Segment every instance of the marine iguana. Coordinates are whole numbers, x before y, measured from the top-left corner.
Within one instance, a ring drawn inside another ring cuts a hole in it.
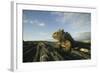
[[[70,34],[71,33],[66,32],[65,33],[63,29],[61,30],[60,28],[59,30],[53,33],[52,37],[57,40],[58,40],[58,45],[59,43],[60,47],[64,47],[66,51],[71,52],[71,51],[74,47],[74,50],[76,47],[77,50],[85,52],[85,51],[90,53],[90,43],[85,43],[78,41],[74,40]]]

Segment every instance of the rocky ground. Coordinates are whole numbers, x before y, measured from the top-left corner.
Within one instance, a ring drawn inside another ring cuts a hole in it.
[[[70,60],[78,60],[91,59],[91,49],[86,47],[91,47],[90,46],[90,44],[85,45],[87,44],[85,43],[84,45],[85,47],[81,47],[81,44],[78,48],[77,46],[73,48],[72,49],[70,52],[67,52],[62,49],[63,48],[58,47],[57,42],[53,42],[43,41],[23,41],[23,61],[24,63],[29,62],[33,62],[48,61],[62,61],[67,60],[65,61]]]

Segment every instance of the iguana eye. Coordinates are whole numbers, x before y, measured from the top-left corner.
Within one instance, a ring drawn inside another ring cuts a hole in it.
[[[58,33],[56,32],[52,34],[54,35],[52,36],[57,36]]]

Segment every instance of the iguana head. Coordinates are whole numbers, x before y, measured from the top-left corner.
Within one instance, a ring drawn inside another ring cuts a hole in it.
[[[71,36],[68,32],[64,32],[63,28],[62,31],[60,28],[58,31],[54,32],[52,36],[55,40],[61,41],[70,40],[68,41],[73,41],[73,38]]]
[[[64,37],[63,38],[64,33],[64,30],[59,30],[55,32],[54,32],[52,36],[54,39],[59,41],[63,39]]]

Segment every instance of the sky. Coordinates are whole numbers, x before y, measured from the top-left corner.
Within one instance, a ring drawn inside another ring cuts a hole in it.
[[[22,22],[23,26],[23,40],[25,41],[29,41],[44,40],[53,40],[52,36],[53,32],[54,32],[60,29],[64,29],[65,32],[69,32],[75,40],[76,39],[90,39],[91,29],[91,15],[90,13],[86,13],[70,12],[60,12],[48,11],[44,11],[28,10],[23,10]]]

